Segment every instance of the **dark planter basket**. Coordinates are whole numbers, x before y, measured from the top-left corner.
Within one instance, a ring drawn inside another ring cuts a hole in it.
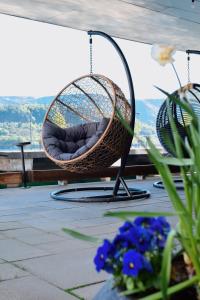
[[[138,296],[122,296],[117,288],[113,288],[113,280],[108,280],[93,299],[94,300],[137,300],[141,299],[136,297]],[[194,288],[190,288],[190,289],[183,290],[183,291],[176,294],[174,294],[174,296],[169,299],[172,300],[197,300],[196,293]]]

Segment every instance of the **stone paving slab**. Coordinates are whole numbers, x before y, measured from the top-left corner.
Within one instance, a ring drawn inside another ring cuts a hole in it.
[[[90,235],[94,236],[105,235],[109,233],[116,233],[118,229],[122,224],[123,223],[118,220],[119,221],[113,224],[106,224],[93,226],[85,227],[77,227],[77,230],[84,234]]]
[[[19,222],[2,222],[1,220],[0,225],[0,232],[2,231],[14,229],[23,228],[27,227],[28,226]],[[0,204],[1,206],[1,201]]]
[[[25,220],[23,220],[23,224],[27,227],[32,227],[49,232],[55,232],[62,233],[61,229],[67,226],[67,224],[73,224],[73,222],[68,222],[66,217],[66,220],[52,219],[43,217],[39,216],[41,217],[36,216]]]
[[[81,207],[84,207],[84,204],[82,203],[76,203],[64,202],[52,200],[48,200],[50,201],[42,201],[37,203],[38,207],[47,207],[53,209],[59,210],[66,209]]]
[[[24,207],[22,208],[16,207],[12,209],[10,209],[0,210],[0,217],[3,216],[15,215],[20,214],[26,214],[30,215],[33,214],[42,213],[43,211],[46,212],[50,211],[54,211],[51,207],[45,206],[46,207],[40,206],[31,206],[29,207]]]
[[[17,221],[21,221],[25,220],[29,218],[29,215],[25,214],[13,214],[11,215],[1,216],[1,222],[10,222]]]
[[[71,253],[72,251],[75,253],[80,251],[80,249],[96,248],[96,245],[93,244],[85,241],[81,241],[77,239],[72,238],[69,240],[70,239],[54,242],[43,243],[37,246],[39,248],[46,251],[51,253],[52,254],[67,253]]]
[[[79,288],[72,291],[78,296],[84,300],[93,300],[94,297],[101,288],[105,283],[106,282],[102,282],[100,283],[96,283],[95,285],[95,283],[91,285],[81,288]],[[104,300],[103,298],[102,300]]]
[[[67,253],[58,254],[49,256],[32,259],[17,262],[15,264],[36,276],[53,284],[59,287],[64,289],[91,283],[106,279],[109,276],[105,273],[97,273],[93,264],[93,258],[96,252],[96,247],[91,249],[80,249],[80,251],[71,251]]]
[[[91,209],[86,208],[82,207],[76,207],[72,209],[53,210],[40,213],[40,216],[43,216],[47,218],[71,221],[88,219],[102,217],[102,213],[101,212],[97,210],[93,210],[91,214]]]
[[[128,180],[128,186],[138,188],[147,188],[152,193],[150,199],[123,202],[101,203],[70,203],[62,201],[55,201],[50,198],[50,192],[62,187],[55,186],[33,187],[27,190],[19,188],[0,190],[0,276],[2,269],[2,273],[7,279],[10,275],[10,279],[0,282],[0,300],[60,300],[65,299],[72,300],[77,298],[65,293],[61,289],[78,287],[86,284],[91,286],[76,289],[76,294],[86,300],[91,300],[101,286],[94,284],[109,277],[106,273],[97,273],[94,268],[93,261],[97,246],[83,241],[77,240],[66,234],[62,231],[63,226],[74,229],[86,234],[97,236],[100,238],[111,238],[116,233],[117,229],[122,223],[119,219],[113,218],[103,217],[103,214],[108,211],[130,210],[139,211],[172,211],[171,205],[165,191],[153,188],[153,180],[138,181]],[[15,273],[16,268],[28,275],[17,279],[12,279]],[[102,183],[79,184],[79,186],[99,185],[110,186],[114,183]],[[171,222],[175,223],[176,219],[172,217]],[[68,187],[77,187],[76,183]],[[39,288],[38,292],[35,287]]]
[[[65,227],[77,229],[94,226],[113,225],[111,224],[119,223],[119,220],[118,220],[111,218],[104,218],[102,213],[102,217],[86,219],[82,220],[83,219],[77,220],[70,220],[66,217],[61,220],[59,218],[57,219],[53,219],[42,217],[44,218],[40,217],[32,218],[24,220],[23,221],[24,226],[28,227],[32,227],[46,231],[55,233],[63,236],[62,228]]]
[[[34,245],[34,247],[24,243],[13,239],[3,239],[5,240],[0,240],[0,258],[5,260],[8,261],[13,261],[22,260],[30,258],[43,256],[48,255],[48,252],[35,247]]]
[[[16,266],[9,263],[2,263],[0,267],[0,282],[5,280],[9,280],[18,278],[28,276],[29,274],[23,270]],[[1,298],[1,292],[0,294],[0,300]]]
[[[68,294],[54,286],[53,286],[42,280],[32,276],[22,278],[0,282],[0,300],[76,300],[76,298]]]
[[[0,240],[5,239],[5,235],[4,234],[0,232]]]
[[[59,241],[63,239],[62,237],[55,234],[50,233],[39,230],[35,228],[21,228],[23,229],[19,229],[4,231],[3,235],[9,238],[14,238],[25,243],[29,244],[34,245],[51,242],[53,241],[55,242]]]

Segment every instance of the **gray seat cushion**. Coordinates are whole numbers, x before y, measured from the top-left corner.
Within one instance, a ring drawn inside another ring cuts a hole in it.
[[[93,122],[68,128],[62,128],[48,121],[45,122],[43,128],[43,142],[46,149],[50,156],[56,159],[61,160],[70,160],[76,158],[81,155],[85,153],[92,147],[95,145],[108,125],[109,119],[104,118],[99,122]]]

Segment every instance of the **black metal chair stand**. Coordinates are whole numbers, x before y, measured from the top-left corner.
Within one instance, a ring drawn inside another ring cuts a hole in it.
[[[31,144],[30,142],[22,142],[15,145],[20,148],[21,152],[22,164],[22,179],[23,187],[25,188],[29,187],[27,185],[28,180],[27,179],[25,165],[24,149],[24,146],[27,146]]]
[[[183,183],[182,179],[175,179],[173,180],[177,190],[184,190]],[[164,185],[162,181],[158,181],[154,183],[153,182],[153,186],[156,188],[163,189],[165,189]]]
[[[51,193],[51,197],[56,200],[73,202],[88,203],[93,202],[91,203],[104,202],[111,202],[115,201],[115,202],[132,200],[145,199],[150,197],[150,193],[148,190],[144,190],[131,188],[128,189],[128,193],[124,188],[119,188],[119,192],[115,196],[113,193],[107,194],[98,195],[90,196],[75,197],[74,192],[85,192],[98,191],[102,192],[113,191],[113,187],[84,187],[82,188],[77,188],[67,189],[55,191]],[[71,198],[70,195],[71,192],[73,195]]]
[[[129,137],[126,142],[126,146],[125,150],[121,154],[121,163],[115,182],[114,187],[92,187],[72,189],[68,189],[56,191],[51,193],[51,197],[57,200],[79,202],[101,202],[122,201],[142,199],[148,198],[150,196],[150,192],[147,190],[136,189],[128,187],[123,177],[123,175],[127,161],[128,156],[132,143],[133,135],[129,135]],[[103,32],[99,31],[88,31],[88,35],[90,36],[90,46],[92,46],[92,36],[97,35],[101,36],[105,38],[112,44],[119,55],[122,61],[125,71],[127,78],[129,89],[129,96],[131,107],[131,114],[130,127],[133,133],[135,124],[135,99],[133,83],[132,78],[128,64],[124,55],[117,43],[107,34]],[[92,191],[111,191],[111,193],[91,196],[87,194]],[[86,192],[86,196],[79,196],[75,197],[74,193],[82,192]],[[69,195],[71,192],[73,195],[70,199]],[[120,186],[121,183],[122,189]]]

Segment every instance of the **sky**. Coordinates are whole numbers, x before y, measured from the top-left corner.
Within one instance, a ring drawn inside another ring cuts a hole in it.
[[[89,39],[86,32],[58,26],[0,14],[1,41],[0,56],[0,96],[29,96],[38,97],[55,95],[69,82],[85,74],[89,74]],[[132,74],[136,97],[137,99],[160,98],[164,97],[154,86],[158,86],[170,92],[176,90],[179,86],[171,65],[161,66],[151,58],[151,45],[148,45],[120,39],[115,39],[121,48],[125,55],[129,65]],[[94,72],[107,76],[120,86],[124,93],[128,98],[128,85],[122,63],[118,55],[112,45],[106,40],[98,35],[93,38],[94,67],[93,65]],[[175,57],[175,65],[182,84],[187,83],[187,61],[185,53],[176,51]],[[196,82],[200,81],[200,75],[198,71],[200,68],[200,56],[193,55],[191,62],[191,80]]]

